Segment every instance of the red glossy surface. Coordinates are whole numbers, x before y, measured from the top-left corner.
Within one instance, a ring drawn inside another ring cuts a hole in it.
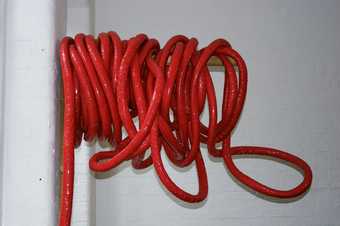
[[[180,35],[172,37],[161,50],[157,40],[148,38],[144,33],[127,40],[121,40],[115,32],[100,33],[98,40],[89,35],[79,34],[73,39],[66,37],[62,40],[60,48],[60,59],[64,90],[64,131],[62,188],[59,226],[69,226],[71,217],[74,175],[74,148],[84,139],[90,141],[96,138],[109,141],[113,146],[112,150],[96,152],[89,161],[90,169],[101,172],[109,170],[128,160],[132,160],[132,166],[138,170],[153,165],[163,185],[178,198],[187,202],[199,202],[205,199],[208,193],[208,184],[206,171],[200,148],[201,143],[207,144],[209,155],[223,158],[228,169],[237,180],[254,190],[265,195],[280,198],[289,198],[299,196],[311,186],[312,174],[310,167],[301,159],[288,153],[272,148],[248,146],[230,147],[230,137],[242,111],[247,89],[247,69],[242,57],[223,39],[216,40],[203,49],[197,49],[198,41],[194,38],[189,39]],[[305,179],[293,189],[284,191],[271,188],[256,181],[239,170],[233,162],[232,155],[248,155],[251,154],[266,156],[285,161],[301,169]],[[168,175],[162,163],[161,154],[162,149],[175,165],[182,167],[195,163],[199,185],[198,194],[190,194],[179,187]],[[219,57],[225,68],[221,121],[217,121],[217,104],[214,86],[206,63],[212,55]],[[200,120],[200,116],[207,101],[209,112],[209,121],[206,127]],[[145,158],[145,151],[151,147],[151,155]],[[221,151],[215,147],[218,142],[223,142]],[[122,126],[126,130],[127,136],[122,138]],[[235,68],[229,60],[231,57],[237,63]],[[138,128],[132,121],[138,117]]]

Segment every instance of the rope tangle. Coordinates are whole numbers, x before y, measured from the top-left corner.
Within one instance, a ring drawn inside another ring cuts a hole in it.
[[[223,159],[228,169],[236,179],[250,188],[264,195],[280,198],[293,198],[303,193],[310,187],[312,180],[312,172],[307,163],[298,157],[283,151],[266,147],[244,146],[230,147],[231,134],[240,116],[244,104],[247,88],[247,66],[239,54],[225,39],[217,39],[204,48],[198,49],[198,40],[177,35],[168,40],[162,49],[157,40],[148,38],[145,34],[140,34],[127,40],[121,40],[116,32],[99,33],[97,40],[91,35],[77,34],[74,38],[64,37],[60,44],[60,61],[62,73],[64,100],[63,171],[59,226],[69,226],[71,218],[74,176],[74,148],[80,144],[82,140],[91,141],[96,139],[109,141],[113,148],[108,151],[99,151],[90,158],[89,165],[93,171],[101,172],[109,170],[130,159],[135,169],[142,169],[153,165],[161,181],[168,191],[181,200],[192,203],[202,201],[207,197],[208,189],[207,173],[201,153],[200,144],[206,144],[209,154]],[[256,181],[238,169],[231,158],[235,155],[250,155],[267,156],[285,161],[301,169],[304,175],[303,181],[292,190],[276,190]],[[199,184],[198,194],[190,194],[179,187],[169,176],[164,168],[161,155],[163,149],[170,161],[179,167],[185,167],[195,162]],[[218,57],[223,64],[225,70],[221,120],[218,122],[216,94],[211,74],[208,69],[207,62],[212,55]],[[204,125],[199,119],[207,101],[209,112],[209,125]],[[122,127],[127,132],[127,136],[122,138]],[[151,148],[151,156],[145,156],[146,151]],[[222,142],[222,149],[216,148],[216,144]],[[138,127],[134,123],[134,118],[138,118]],[[236,66],[232,64],[230,59],[235,62]]]

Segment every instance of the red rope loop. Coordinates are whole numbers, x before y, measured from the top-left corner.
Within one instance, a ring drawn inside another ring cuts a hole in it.
[[[201,143],[207,144],[208,151],[212,156],[223,158],[228,169],[237,180],[259,193],[278,198],[289,198],[298,196],[310,187],[312,180],[312,171],[306,162],[296,156],[273,148],[248,146],[240,147],[230,147],[231,133],[237,123],[244,104],[247,88],[247,71],[245,62],[226,40],[217,39],[203,49],[197,49],[198,41],[194,38],[189,39],[181,35],[174,36],[161,49],[157,40],[148,38],[145,34],[140,34],[128,40],[122,40],[115,32],[99,33],[97,40],[91,35],[77,34],[74,39],[66,37],[60,43],[60,59],[64,91],[64,127],[62,188],[59,226],[69,226],[71,218],[74,176],[74,148],[80,144],[83,138],[88,141],[97,139],[109,141],[114,149],[107,151],[100,151],[93,155],[88,164],[93,171],[107,171],[128,160],[132,160],[132,166],[138,170],[153,165],[163,185],[178,198],[187,202],[199,202],[205,199],[208,193],[208,184],[206,171],[200,148]],[[259,183],[239,170],[233,162],[232,155],[250,155],[267,156],[288,162],[301,169],[304,175],[303,181],[292,190],[278,190]],[[190,194],[175,184],[168,175],[162,162],[161,153],[163,149],[168,157],[176,166],[183,167],[195,162],[199,185],[198,194]],[[219,57],[225,70],[221,120],[217,122],[217,101],[212,76],[208,69],[207,62],[213,56]],[[199,120],[207,101],[209,112],[209,121],[207,127]],[[223,145],[221,151],[215,147],[220,141]],[[151,147],[151,155],[145,158],[145,153]],[[122,128],[126,131],[127,135],[122,137]],[[133,121],[138,118],[138,127]],[[237,64],[235,68],[230,59]]]

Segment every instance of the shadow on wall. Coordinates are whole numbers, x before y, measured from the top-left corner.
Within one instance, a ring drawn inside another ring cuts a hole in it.
[[[310,192],[310,189],[300,195],[296,197],[292,198],[281,199],[264,195],[255,191],[247,186],[243,184],[234,177],[227,168],[222,159],[213,157],[209,155],[209,160],[214,162],[218,162],[222,164],[228,175],[232,178],[233,182],[239,186],[245,191],[250,193],[259,198],[269,202],[276,203],[282,203],[282,204],[295,202],[303,198],[306,194]],[[166,189],[160,180],[157,174],[153,169],[153,167],[149,167],[145,169],[139,170],[132,168],[133,173],[137,175],[145,174],[151,170],[153,170],[153,176],[154,178],[162,189],[166,196],[179,206],[189,209],[197,209],[203,207],[207,203],[209,196],[203,201],[198,203],[188,203],[181,200],[176,197]],[[288,166],[293,169],[297,170],[303,176],[303,171],[299,168],[292,164],[288,162],[267,156],[247,155],[243,155],[241,156],[234,156],[233,159],[257,159],[274,161],[274,162]],[[125,162],[117,167],[108,171],[100,173],[95,173],[96,179],[103,180],[111,178],[118,175],[129,167],[130,167],[130,162]],[[184,168],[176,167],[171,161],[167,161],[172,169],[180,173],[184,173],[189,171],[194,167],[194,163]]]

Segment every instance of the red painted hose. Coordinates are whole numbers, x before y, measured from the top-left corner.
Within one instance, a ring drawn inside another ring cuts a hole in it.
[[[74,39],[66,37],[61,41],[60,56],[64,93],[63,169],[59,226],[69,226],[71,217],[74,177],[74,148],[81,143],[82,138],[88,141],[97,139],[110,141],[114,149],[108,151],[100,151],[93,155],[89,163],[91,169],[100,172],[109,170],[128,160],[132,160],[132,166],[138,170],[153,165],[163,185],[178,198],[187,202],[200,202],[206,198],[208,191],[208,184],[206,171],[200,148],[201,143],[207,144],[209,155],[223,158],[228,169],[236,179],[250,188],[265,195],[280,198],[293,198],[303,193],[310,187],[312,180],[312,171],[306,162],[294,155],[272,148],[248,146],[230,147],[231,133],[237,123],[243,107],[247,89],[247,68],[242,58],[227,41],[219,38],[204,48],[197,49],[198,41],[194,38],[189,39],[182,35],[173,36],[161,50],[157,40],[148,38],[144,33],[127,40],[121,40],[115,32],[100,33],[97,39],[90,35],[78,34]],[[266,156],[285,161],[302,170],[304,178],[300,184],[291,190],[278,190],[259,183],[239,170],[233,162],[232,155],[249,155],[250,154]],[[185,167],[195,162],[199,184],[198,194],[191,194],[178,187],[167,174],[161,158],[162,149],[172,162],[179,167]],[[225,71],[221,121],[217,122],[217,104],[214,86],[207,65],[208,59],[213,56],[217,56],[223,64]],[[207,101],[209,112],[209,122],[207,127],[200,120],[200,116]],[[146,157],[144,152],[151,147],[151,155]],[[215,147],[220,141],[223,145],[221,151]],[[122,138],[122,126],[126,130],[127,136]],[[138,117],[138,127],[132,120]],[[236,62],[236,68],[229,60]]]

